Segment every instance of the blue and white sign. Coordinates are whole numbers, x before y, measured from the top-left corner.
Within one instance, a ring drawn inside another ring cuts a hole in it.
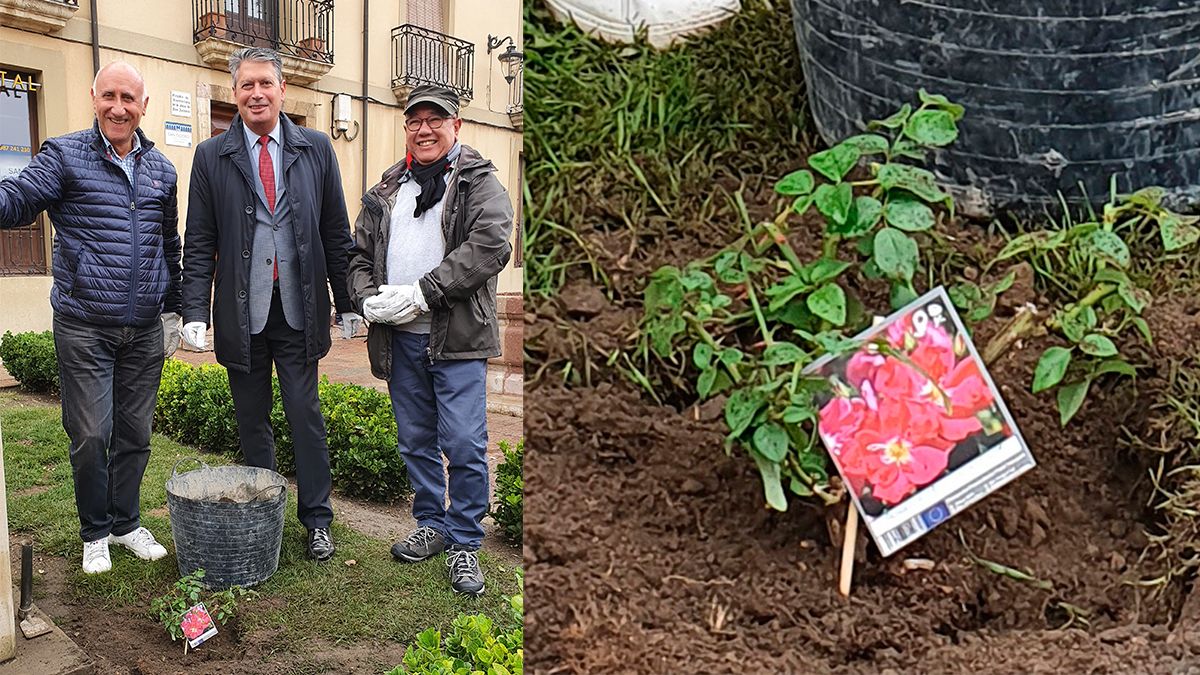
[[[192,127],[190,124],[168,121],[165,124],[165,144],[170,145],[190,148],[192,145]]]

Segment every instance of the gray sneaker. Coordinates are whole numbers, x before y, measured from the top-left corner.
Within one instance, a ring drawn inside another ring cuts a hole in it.
[[[429,527],[418,527],[405,539],[393,545],[390,551],[396,560],[404,562],[420,562],[431,558],[445,551],[445,540],[442,534]]]
[[[477,596],[482,595],[484,591],[484,578],[479,563],[477,550],[451,549],[447,551],[446,563],[449,568],[449,573],[452,589],[457,592],[468,595]]]

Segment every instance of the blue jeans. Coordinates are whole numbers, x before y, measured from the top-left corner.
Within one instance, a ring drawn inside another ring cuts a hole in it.
[[[413,514],[419,526],[432,528],[443,534],[449,546],[474,550],[480,547],[484,533],[481,522],[488,510],[489,482],[487,458],[486,401],[486,359],[432,361],[429,352],[429,336],[394,330],[392,342],[392,366],[389,390],[398,428],[398,446],[414,488]],[[443,454],[448,460],[448,485],[442,461]],[[450,507],[444,505],[448,486]]]
[[[95,541],[110,534],[124,535],[140,527],[140,486],[149,457],[152,422],[164,359],[161,322],[157,321],[146,327],[100,326],[55,314],[53,332],[59,368],[61,388],[62,424],[71,442],[69,447],[82,540]]]

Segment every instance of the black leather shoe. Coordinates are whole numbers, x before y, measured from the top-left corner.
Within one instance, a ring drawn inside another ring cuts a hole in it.
[[[308,558],[320,562],[327,561],[332,558],[335,552],[335,547],[330,532],[329,528],[317,528],[308,530],[306,552]]]

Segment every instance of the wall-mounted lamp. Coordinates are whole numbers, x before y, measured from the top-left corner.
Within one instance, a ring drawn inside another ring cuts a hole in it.
[[[348,141],[353,141],[359,133],[359,123],[352,120],[351,107],[352,96],[346,94],[334,94],[332,101],[332,109],[331,130],[330,134],[332,138],[343,138]],[[348,133],[352,123],[354,127],[353,133]]]
[[[504,79],[510,84],[513,82],[523,62],[524,54],[516,49],[515,42],[511,36],[506,36],[502,38],[495,36],[489,34],[487,40],[488,52],[489,54],[506,42],[508,43],[508,48],[497,56],[498,60],[507,67],[507,73]]]

